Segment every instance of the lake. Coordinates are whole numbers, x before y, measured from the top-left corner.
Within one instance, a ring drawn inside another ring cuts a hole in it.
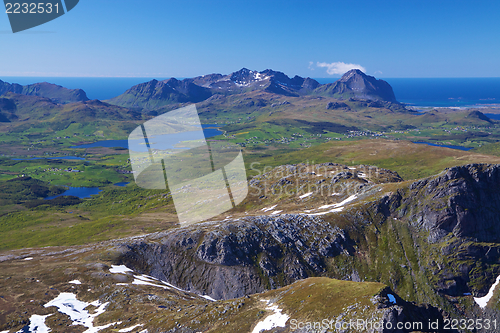
[[[58,195],[45,198],[45,200],[49,200],[62,196],[75,196],[81,199],[86,198],[90,198],[92,194],[93,195],[97,194],[102,191],[97,187],[68,187],[68,191],[67,189],[64,193]]]
[[[412,143],[421,144],[425,144],[431,146],[439,147],[443,147],[448,148],[461,150],[465,151],[469,151],[470,150],[474,148],[472,148],[459,146],[451,145],[442,145],[426,142],[414,142]]]
[[[70,148],[86,148],[105,147],[109,148],[118,147],[129,149],[128,140],[104,140],[93,143],[74,146]],[[180,141],[184,141],[188,140],[193,139],[192,135],[199,132],[185,132],[183,133],[177,133],[173,139],[169,140],[162,138],[162,144],[166,144],[174,148],[173,145],[177,144]],[[223,134],[223,132],[218,129],[224,125],[222,124],[202,124],[203,131],[206,138],[208,138]]]
[[[58,157],[43,157],[25,158],[12,158],[12,160],[32,160],[49,159],[57,159],[76,160],[85,160],[85,158],[73,156],[62,156]]]

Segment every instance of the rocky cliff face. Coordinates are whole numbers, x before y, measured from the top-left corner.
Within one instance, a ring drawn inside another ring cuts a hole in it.
[[[263,291],[270,288],[276,288],[326,271],[326,260],[341,253],[349,253],[349,244],[343,231],[338,228],[326,225],[318,218],[296,215],[283,215],[278,217],[250,217],[218,225],[213,223],[183,228],[158,236],[156,245],[143,242],[126,246],[123,262],[133,267],[137,267],[157,277],[187,289],[201,293],[205,293],[216,299],[229,299]]]
[[[0,96],[9,92],[17,94],[32,96],[36,96],[48,98],[57,103],[63,103],[61,104],[85,101],[89,100],[85,92],[81,89],[68,89],[58,85],[52,84],[46,82],[33,84],[24,86],[17,84],[10,84],[0,80]]]
[[[479,242],[491,242],[500,243],[500,166],[496,165],[472,164],[473,165],[460,166],[448,169],[434,179],[426,179],[413,183],[410,187],[411,194],[401,202],[402,209],[399,215],[408,215],[411,222],[418,229],[429,231],[429,242],[437,242],[450,233],[457,238],[467,238]]]
[[[430,272],[433,276],[434,289],[441,293],[456,297],[471,292],[477,296],[485,296],[500,272],[500,191],[500,165],[472,164],[448,169],[437,176],[415,182],[404,192],[397,192],[392,198],[393,215],[404,219],[425,238],[433,254],[427,261]]]
[[[459,299],[469,293],[478,297],[486,294],[500,272],[499,216],[500,198],[498,191],[500,165],[469,165],[448,169],[440,175],[421,180],[384,194],[363,204],[339,213],[317,217],[294,214],[248,217],[221,222],[212,222],[183,228],[157,235],[149,241],[125,244],[121,248],[121,262],[186,289],[206,293],[214,298],[225,299],[287,285],[297,280],[313,276],[325,276],[356,281],[376,281],[386,283],[398,293],[407,295],[407,300],[429,303],[465,315],[446,296]]]

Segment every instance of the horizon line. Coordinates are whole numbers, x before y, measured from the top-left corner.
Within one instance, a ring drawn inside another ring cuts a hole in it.
[[[144,79],[158,78],[162,77],[162,76],[62,76],[48,75],[44,76],[36,75],[0,75],[0,81],[2,77],[7,78],[67,78],[125,78],[146,78]],[[463,76],[423,77],[402,77],[404,76],[386,77],[381,76],[377,78],[384,79],[465,79],[488,78],[500,78],[500,76]],[[318,77],[304,76],[304,78],[319,79],[339,79],[343,76],[333,77]],[[192,78],[201,76],[203,75],[197,76],[164,76],[163,77],[173,78],[180,79]]]

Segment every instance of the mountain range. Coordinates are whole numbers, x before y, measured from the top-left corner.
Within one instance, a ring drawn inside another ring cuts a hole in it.
[[[391,87],[387,82],[369,76],[358,70],[351,70],[334,83],[322,85],[313,79],[296,76],[291,78],[280,72],[269,70],[260,72],[244,69],[227,75],[213,74],[180,80],[172,78],[164,81],[153,80],[132,87],[119,96],[105,101],[89,100],[82,89],[69,89],[49,83],[38,83],[26,86],[0,81],[0,133],[23,133],[29,137],[70,136],[102,132],[104,136],[116,138],[126,137],[128,131],[139,123],[163,113],[190,103],[195,103],[202,123],[211,124],[226,124],[225,129],[228,136],[253,129],[266,138],[274,138],[278,133],[289,138],[289,133],[307,132],[312,134],[343,133],[365,129],[372,131],[403,130],[442,125],[487,127],[497,123],[477,110],[434,110],[423,113],[416,112],[397,102]],[[489,134],[470,132],[448,136],[439,135],[432,138],[465,140],[487,136]],[[85,131],[76,131],[69,126],[85,128]]]
[[[291,78],[281,72],[268,69],[260,72],[244,68],[238,71],[227,75],[213,74],[180,80],[173,78],[162,81],[154,80],[136,85],[117,97],[110,99],[108,103],[126,107],[132,107],[150,110],[174,103],[197,103],[205,100],[215,95],[230,95],[256,91],[260,91],[285,96],[295,97],[304,96],[321,96],[342,99],[354,98],[380,101],[397,102],[391,86],[386,82],[367,75],[357,69],[351,70],[344,74],[341,79],[331,84],[321,84],[314,79],[297,76]]]

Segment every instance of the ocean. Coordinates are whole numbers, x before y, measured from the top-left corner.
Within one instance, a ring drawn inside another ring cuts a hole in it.
[[[135,85],[152,80],[154,78],[95,78],[85,77],[81,78],[61,77],[0,77],[0,80],[11,83],[17,83],[23,85],[31,84],[41,82],[47,82],[59,85],[71,89],[83,89],[87,94],[88,98],[93,99],[106,100],[117,96],[123,93],[128,89]],[[155,78],[158,80],[163,80],[168,78]]]
[[[398,101],[412,106],[435,107],[463,107],[481,104],[500,104],[500,78],[382,78],[391,85]],[[316,79],[321,83],[326,83],[335,82],[335,79]]]
[[[412,106],[459,107],[471,106],[479,104],[500,104],[500,78],[384,78],[392,86],[398,101]],[[0,79],[6,82],[25,85],[44,81],[57,84],[71,89],[82,88],[90,99],[106,100],[121,94],[134,85],[148,81],[154,78],[100,78],[38,77],[1,77]],[[332,83],[339,78],[316,78],[319,83]],[[161,80],[167,78],[155,78]]]

